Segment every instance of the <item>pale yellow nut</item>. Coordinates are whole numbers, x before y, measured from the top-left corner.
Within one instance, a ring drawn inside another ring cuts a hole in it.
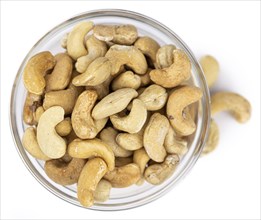
[[[77,195],[78,199],[83,206],[88,207],[92,206],[94,202],[94,193],[96,189],[98,184],[108,169],[106,163],[100,158],[93,158],[88,161],[85,165],[81,173],[78,181],[77,190]]]
[[[65,154],[66,150],[66,143],[64,139],[58,135],[54,127],[64,119],[64,110],[62,107],[58,106],[54,106],[45,111],[41,116],[37,127],[37,140],[40,147],[40,148],[44,154],[53,159],[60,158]]]
[[[150,159],[150,158],[146,152],[146,151],[143,147],[142,149],[136,150],[134,153],[133,158],[133,162],[139,166],[141,173],[141,177],[137,182],[136,184],[138,185],[142,185],[144,183],[144,179],[143,177],[144,171]]]
[[[39,122],[36,119],[36,111],[39,106],[41,106],[42,102],[42,96],[40,95],[36,95],[32,93],[28,92],[25,101],[23,111],[23,120],[26,124],[31,125],[35,125]]]
[[[145,74],[141,75],[140,74],[141,86],[140,84],[141,87],[150,85],[151,83],[152,85],[152,82],[150,78],[150,75],[149,74],[152,69],[148,68],[147,72]]]
[[[112,85],[111,86],[113,91],[115,91],[122,88],[132,88],[136,90],[140,87],[141,83],[141,81],[140,76],[139,76],[131,71],[127,71],[123,73],[122,73],[118,76],[112,81]]]
[[[72,118],[68,117],[66,118],[58,124],[57,124],[55,128],[57,133],[61,136],[65,136],[69,135],[69,134],[72,130],[71,119]]]
[[[124,166],[128,164],[133,163],[133,157],[131,156],[127,157],[115,157],[115,167],[119,167]]]
[[[93,157],[101,157],[107,164],[108,168],[110,171],[114,169],[115,165],[115,159],[114,154],[110,147],[104,142],[96,138],[89,140],[74,139],[68,146],[68,152],[70,156],[77,158],[81,158],[85,159]]]
[[[228,111],[238,122],[243,123],[247,122],[250,118],[251,114],[251,106],[248,100],[246,99],[242,96],[238,94],[231,92],[217,92],[211,96],[211,115],[213,116],[218,113],[224,111]]]
[[[22,143],[24,147],[27,151],[29,153],[34,157],[37,159],[42,160],[48,160],[52,159],[50,158],[43,153],[38,144],[36,137],[36,129],[33,127],[28,127],[25,131],[23,135],[22,142]]]
[[[208,55],[201,57],[200,62],[202,68],[208,85],[208,87],[212,87],[217,80],[219,74],[219,70],[220,70],[218,61],[212,56]]]
[[[143,136],[139,133],[130,134],[128,133],[119,133],[116,137],[116,142],[123,148],[127,150],[128,150],[132,151],[137,150],[143,147]]]
[[[94,195],[94,200],[100,202],[104,202],[108,200],[110,195],[110,191],[112,187],[111,183],[109,181],[102,179],[101,179],[96,188],[93,195]]]
[[[173,45],[164,45],[157,51],[156,58],[156,67],[159,69],[167,68],[173,64],[174,60],[173,51],[177,48]]]
[[[44,108],[41,106],[40,106],[36,109],[35,114],[35,121],[38,123],[41,116],[44,112]]]

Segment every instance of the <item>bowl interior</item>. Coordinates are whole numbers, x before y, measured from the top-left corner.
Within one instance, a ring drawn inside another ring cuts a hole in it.
[[[198,63],[191,52],[182,40],[173,32],[163,25],[152,19],[136,13],[128,11],[116,10],[100,10],[86,13],[77,16],[59,25],[50,31],[34,45],[25,58],[17,74],[13,87],[10,112],[11,122],[11,128],[18,152],[30,172],[44,187],[57,196],[67,201],[76,205],[81,206],[77,199],[76,184],[71,186],[62,186],[55,183],[48,178],[43,169],[44,163],[31,157],[24,149],[21,142],[24,131],[27,127],[23,122],[22,114],[24,102],[26,95],[26,90],[23,84],[22,77],[24,67],[30,57],[39,52],[47,50],[54,54],[65,51],[60,45],[61,38],[72,29],[74,25],[81,21],[86,21],[91,20],[96,24],[132,24],[136,26],[140,36],[146,35],[156,39],[160,45],[169,44],[173,44],[185,51],[190,58],[192,65],[192,75],[190,84],[200,87],[203,91],[203,97],[199,104],[199,111],[196,118],[197,122],[197,128],[195,133],[190,140],[188,153],[183,157],[175,173],[165,182],[158,186],[153,186],[145,182],[142,186],[138,186],[134,185],[130,187],[121,189],[112,189],[110,199],[104,203],[96,203],[90,209],[99,210],[118,210],[131,208],[143,205],[161,196],[169,191],[191,168],[195,163],[201,152],[207,133],[209,121],[209,96],[207,87],[202,72]]]

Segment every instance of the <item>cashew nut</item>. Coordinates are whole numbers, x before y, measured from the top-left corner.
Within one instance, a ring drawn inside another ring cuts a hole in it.
[[[96,188],[93,195],[94,195],[94,200],[100,202],[104,202],[108,200],[110,195],[110,191],[112,187],[111,183],[109,181],[102,179],[101,179]]]
[[[49,51],[45,51],[37,54],[32,57],[27,63],[24,69],[23,79],[25,87],[29,92],[34,94],[39,95],[43,94],[46,84],[45,77],[47,71],[53,69],[53,66],[54,68],[56,62],[54,57]]]
[[[116,140],[115,140],[118,133],[116,130],[111,127],[106,127],[108,128],[103,129],[100,134],[100,138],[103,142],[107,143],[107,144],[112,150],[116,158],[117,157],[128,157],[133,154],[132,153],[131,151],[124,149],[116,143]]]
[[[94,26],[93,22],[89,21],[90,22],[82,22],[76,25],[73,29],[69,34],[67,40],[67,50],[69,55],[75,60],[79,59],[78,58],[83,56],[87,54],[87,51],[84,44],[85,35],[92,30],[93,26]]]
[[[167,118],[165,116],[158,113],[154,113],[151,117],[149,122],[144,132],[143,141],[144,148],[151,159],[157,162],[161,162],[164,161],[166,155],[166,151],[163,145],[164,141],[164,140],[169,129],[169,122]]]
[[[72,130],[71,120],[70,117],[65,118],[64,120],[57,124],[55,128],[58,135],[62,136],[66,136],[69,135]]]
[[[35,119],[36,123],[38,123],[41,116],[44,112],[44,108],[41,106],[40,106],[36,109],[35,114]]]
[[[96,189],[99,182],[107,171],[108,169],[106,163],[100,158],[93,158],[88,161],[83,168],[78,181],[77,192],[78,199],[83,206],[88,207],[92,206],[94,202],[94,193]]]
[[[131,151],[139,149],[143,147],[143,136],[138,133],[131,134],[127,133],[119,133],[116,138],[116,142],[123,148]]]
[[[110,171],[114,169],[115,165],[115,161],[114,154],[110,147],[104,142],[96,138],[89,140],[74,139],[68,146],[68,152],[70,156],[77,158],[82,158],[84,159],[92,157],[101,157],[107,164],[108,168]]]
[[[158,50],[160,47],[158,43],[153,39],[147,36],[143,36],[145,37],[139,37],[135,43],[134,46],[138,48],[145,56],[149,57],[149,58],[154,64],[156,61],[156,54]]]
[[[129,114],[130,115],[128,115],[124,117],[120,117],[117,115],[112,115],[111,114],[110,119],[113,125],[116,129],[130,133],[136,133],[140,131],[146,121],[147,117],[147,110],[145,105],[142,101],[138,99],[134,99],[133,102],[131,110]]]
[[[114,45],[113,44],[108,51],[105,56],[106,57],[111,61],[112,65],[112,75],[119,73],[120,69],[123,65],[125,65],[132,69],[134,73],[141,74],[145,74],[147,70],[147,64],[145,56],[144,56],[140,50],[133,46]]]
[[[90,64],[85,72],[75,77],[72,81],[72,83],[76,86],[96,86],[102,83],[109,78],[109,77],[111,73],[111,62],[105,57],[100,57],[96,59],[91,63]]]
[[[218,62],[213,56],[207,55],[205,56],[204,56],[200,59],[200,63],[204,73],[207,83],[209,88],[212,87],[217,80],[219,72],[219,66]]]
[[[47,176],[55,182],[61,185],[71,185],[78,182],[79,177],[81,172],[86,162],[84,159],[72,158],[72,159],[69,163],[62,161],[64,160],[58,159],[50,160],[46,162],[44,168],[47,175]]]
[[[149,162],[150,158],[146,152],[146,151],[143,147],[142,149],[136,150],[134,153],[133,158],[133,162],[139,166],[141,173],[142,176],[143,174],[148,162]]]
[[[88,90],[81,93],[81,94],[78,98],[75,104],[72,114],[71,118],[72,120],[72,126],[77,136],[82,139],[90,139],[94,138],[105,125],[107,121],[108,117],[100,120],[94,120],[91,116],[91,112],[96,101],[98,96],[95,90]]]
[[[70,81],[72,73],[73,66],[72,59],[65,53],[60,53],[56,55],[55,56],[56,64],[51,74],[47,75],[46,74],[45,80],[46,78],[46,91],[56,90],[60,90],[65,89],[68,85]]]
[[[148,86],[139,96],[138,99],[140,99],[145,104],[148,111],[153,111],[161,109],[165,104],[167,100],[168,95],[165,88],[155,84]]]
[[[22,139],[22,143],[24,147],[27,151],[29,153],[35,158],[41,160],[48,160],[52,159],[50,158],[43,153],[38,144],[36,137],[36,131],[34,127],[28,127],[25,131]]]
[[[167,134],[164,141],[164,146],[167,153],[172,154],[185,155],[183,154],[187,153],[188,149],[187,144],[188,146],[188,141],[183,138],[177,136],[172,126],[170,126]]]
[[[41,116],[37,127],[37,140],[40,147],[40,148],[44,154],[53,159],[60,158],[65,154],[66,150],[66,143],[64,139],[58,135],[54,127],[64,119],[64,110],[62,107],[58,106],[54,106],[45,111]]]
[[[135,74],[131,71],[126,71],[115,78],[112,82],[112,90],[114,91],[123,88],[132,88],[136,90],[140,87],[141,83],[141,81],[140,77],[136,74]]]
[[[42,102],[42,97],[40,95],[36,95],[32,93],[28,92],[26,98],[24,105],[23,112],[23,119],[26,124],[31,125],[35,125],[37,124],[36,115],[36,111],[39,106],[41,106]]]
[[[68,33],[64,34],[64,35],[61,40],[60,45],[61,43],[61,48],[62,46],[65,50],[67,47],[67,42],[69,33]]]
[[[179,158],[178,155],[174,155],[168,155],[163,163],[159,164],[150,165],[145,171],[144,176],[147,182],[154,185],[158,185],[162,183],[166,180],[172,175],[176,168],[179,162]]]
[[[92,117],[96,120],[102,119],[117,113],[121,111],[126,108],[129,103],[133,98],[137,97],[138,93],[133,89],[129,88],[123,88],[111,93],[105,97],[98,103],[96,105],[93,109],[92,113]]]
[[[112,171],[108,172],[104,175],[104,179],[108,180],[112,185],[112,187],[118,188],[122,188],[127,187],[131,185],[136,183],[140,178],[141,174],[140,169],[137,164],[133,163],[120,167],[114,167],[116,168]]]
[[[128,164],[133,163],[133,157],[131,156],[129,157],[116,157],[115,160],[115,166],[118,167],[124,166]]]
[[[93,33],[94,31],[94,35],[97,39],[108,42],[108,41],[112,41],[113,43],[126,45],[130,45],[134,43],[138,36],[137,30],[135,26],[131,25],[122,25],[118,26],[114,25],[113,26],[107,25],[96,25],[94,28]]]
[[[174,58],[173,53],[173,51],[177,48],[173,45],[165,45],[158,49],[156,56],[156,67],[159,69],[167,68],[171,66],[173,63]]]
[[[196,127],[195,123],[194,122],[191,117],[184,117],[183,112],[184,108],[200,100],[202,96],[202,92],[199,88],[192,86],[183,86],[177,89],[169,96],[167,104],[167,115],[170,122],[172,126],[177,134],[183,136],[187,136],[191,134],[195,131]]]
[[[162,86],[166,88],[171,88],[176,86],[189,79],[191,75],[191,64],[189,59],[187,55],[181,50],[177,49],[173,51],[173,61],[174,61],[172,65],[166,68],[152,70],[150,73],[151,80],[157,84]]]
[[[148,68],[147,72],[145,74],[141,75],[140,74],[141,86],[140,84],[141,87],[146,86],[147,86],[153,82],[151,81],[149,73],[150,73],[152,69]]]
[[[238,122],[243,123],[247,122],[250,118],[251,114],[251,106],[249,102],[245,98],[238,94],[231,92],[218,92],[211,96],[211,114],[212,116],[222,111],[227,111],[231,113],[232,115]]]
[[[218,144],[219,140],[219,130],[218,126],[214,120],[212,118],[210,126],[210,131],[208,136],[207,141],[204,147],[201,156],[202,154],[202,156],[207,154],[210,153],[215,150]]]
[[[92,35],[86,40],[86,45],[88,52],[88,54],[84,56],[78,58],[76,64],[75,63],[76,70],[80,73],[84,73],[87,69],[87,68],[93,61],[99,57],[104,57],[107,51],[107,46],[105,42],[99,40]]]

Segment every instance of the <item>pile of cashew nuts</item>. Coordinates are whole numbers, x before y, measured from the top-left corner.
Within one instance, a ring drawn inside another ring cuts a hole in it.
[[[44,169],[48,177],[56,183],[63,185],[77,184],[77,193],[79,202],[86,207],[92,206],[94,201],[103,202],[109,199],[111,187],[121,188],[130,186],[134,184],[141,185],[146,181],[151,184],[156,185],[161,184],[171,176],[178,165],[181,158],[188,150],[188,139],[196,130],[197,105],[202,96],[202,91],[188,82],[191,75],[191,63],[185,52],[172,45],[165,45],[161,46],[153,39],[147,36],[139,36],[136,27],[132,25],[95,25],[90,21],[85,21],[77,24],[62,40],[61,45],[66,51],[55,55],[48,51],[41,52],[30,58],[24,69],[23,80],[28,93],[24,104],[23,119],[28,126],[25,131],[22,142],[27,152],[37,159],[45,161]],[[245,122],[250,116],[250,104],[240,96],[230,93],[218,93],[212,96],[212,113],[227,110],[232,112],[238,121]],[[218,68],[207,58],[201,62],[209,85],[215,81]],[[218,129],[212,120],[210,137],[204,152],[210,152],[218,139]]]

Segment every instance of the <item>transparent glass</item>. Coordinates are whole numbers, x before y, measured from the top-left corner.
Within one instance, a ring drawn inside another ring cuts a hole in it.
[[[49,50],[54,54],[64,51],[60,46],[60,41],[63,35],[71,30],[74,25],[82,21],[91,20],[96,24],[132,24],[136,26],[140,35],[147,35],[157,40],[159,44],[173,44],[184,50],[191,60],[192,66],[192,75],[190,83],[201,88],[203,92],[203,96],[199,104],[197,119],[197,128],[195,133],[190,140],[188,153],[182,158],[180,163],[175,172],[169,179],[159,186],[155,186],[145,183],[141,186],[133,186],[121,189],[112,189],[110,198],[107,202],[101,203],[96,202],[90,209],[97,210],[122,210],[137,207],[148,203],[164,195],[176,185],[188,172],[195,164],[203,148],[207,136],[210,117],[209,108],[209,95],[207,86],[200,66],[188,46],[171,30],[162,24],[153,19],[134,12],[121,10],[99,10],[92,11],[78,15],[62,23],[51,30],[38,41],[27,54],[22,63],[15,78],[11,97],[10,110],[11,129],[17,150],[21,158],[28,169],[38,182],[55,195],[64,200],[78,206],[81,206],[77,199],[76,184],[71,186],[62,186],[55,183],[48,178],[43,169],[43,161],[36,160],[25,151],[22,145],[21,140],[26,126],[23,122],[22,114],[24,102],[26,95],[26,90],[23,84],[22,77],[24,67],[30,57],[41,51]]]

